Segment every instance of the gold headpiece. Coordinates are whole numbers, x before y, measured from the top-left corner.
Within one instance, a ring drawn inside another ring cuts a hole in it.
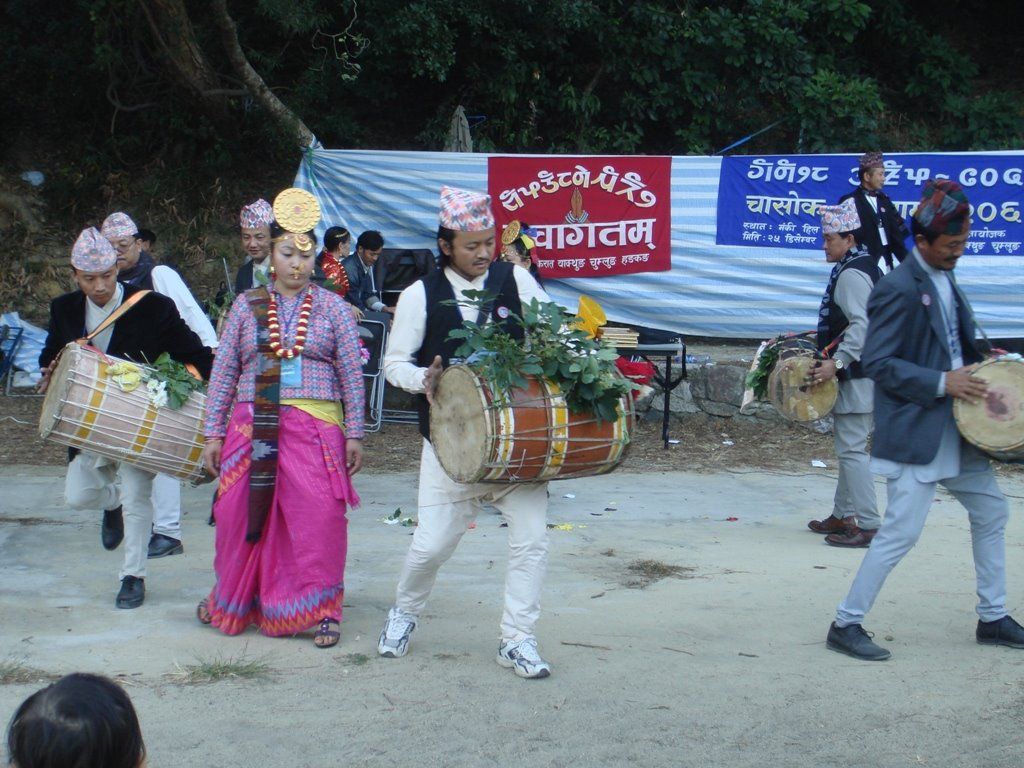
[[[517,220],[512,220],[505,228],[502,233],[501,240],[504,245],[510,245],[520,236],[521,230],[521,223]]]
[[[304,235],[315,227],[321,219],[321,208],[315,197],[307,191],[299,188],[289,188],[278,194],[274,201],[273,208],[275,220],[285,230],[297,235]]]

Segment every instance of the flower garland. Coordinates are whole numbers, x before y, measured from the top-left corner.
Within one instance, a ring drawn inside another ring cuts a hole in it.
[[[291,359],[302,354],[306,340],[313,297],[313,289],[309,287],[303,300],[300,310],[294,345],[290,348],[286,349],[281,346],[281,330],[278,315],[278,307],[275,293],[271,291],[267,312],[269,335],[269,345],[271,349],[278,358]]]

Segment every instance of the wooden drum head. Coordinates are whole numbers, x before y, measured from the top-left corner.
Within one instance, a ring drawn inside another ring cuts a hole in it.
[[[482,475],[489,456],[490,439],[492,429],[489,417],[488,403],[475,374],[466,366],[451,366],[441,374],[430,411],[430,428],[431,442],[440,463],[450,477],[457,482],[464,483],[474,482]]]
[[[1024,361],[1003,358],[986,361],[978,366],[975,375],[988,383],[988,393],[984,400],[977,403],[971,403],[955,398],[953,408],[955,420],[963,437],[975,446],[1001,460],[1012,461],[1024,460]]]
[[[828,381],[812,386],[807,385],[807,377],[815,362],[814,357],[802,355],[779,360],[769,377],[767,390],[769,399],[778,411],[789,420],[800,422],[808,422],[820,419],[828,415],[835,405],[838,394],[838,384],[834,378]]]

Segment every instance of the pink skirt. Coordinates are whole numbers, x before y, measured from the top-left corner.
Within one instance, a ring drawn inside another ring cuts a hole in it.
[[[347,505],[357,506],[360,501],[349,479],[345,459],[345,439],[343,430],[290,406],[281,406],[277,480],[273,500],[259,542],[246,542],[252,443],[253,403],[236,403],[225,439],[217,499],[213,507],[216,523],[214,568],[217,582],[207,601],[213,625],[229,636],[238,634],[254,623],[267,636],[288,636],[310,629],[326,617],[341,621],[344,592],[344,572],[347,550]]]

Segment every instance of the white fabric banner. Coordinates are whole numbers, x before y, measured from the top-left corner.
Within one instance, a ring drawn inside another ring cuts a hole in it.
[[[544,280],[544,286],[553,299],[574,311],[581,293],[599,301],[610,320],[707,337],[766,338],[785,332],[815,329],[818,307],[831,270],[820,247],[797,249],[720,246],[715,243],[720,157],[679,156],[672,159],[672,270],[615,277]],[[324,210],[319,235],[329,226],[344,225],[354,234],[373,228],[382,232],[387,247],[436,249],[437,214],[440,186],[445,185],[487,191],[487,154],[353,150],[312,150],[303,159],[294,184],[315,194]],[[1024,337],[1024,256],[984,257],[967,253],[956,272],[960,286],[971,301],[980,323],[990,337]]]

